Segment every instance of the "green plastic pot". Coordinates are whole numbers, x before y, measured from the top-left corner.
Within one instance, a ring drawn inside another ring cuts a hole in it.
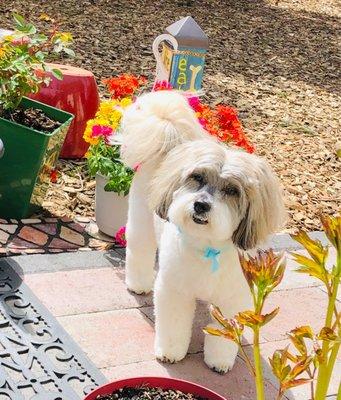
[[[66,134],[74,115],[28,98],[23,98],[21,107],[27,108],[31,107],[42,110],[51,118],[63,124],[51,133],[43,133],[7,120],[0,117],[0,218],[14,218],[18,219],[27,217],[34,212],[41,206],[50,182],[51,173],[55,166]]]

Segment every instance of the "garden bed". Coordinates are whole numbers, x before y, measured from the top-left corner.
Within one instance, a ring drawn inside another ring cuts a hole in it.
[[[322,211],[329,214],[336,213],[341,200],[341,190],[340,161],[336,155],[339,122],[337,111],[341,104],[336,92],[339,71],[335,64],[337,56],[336,35],[338,24],[338,10],[336,0],[332,0],[325,4],[314,1],[303,1],[275,0],[251,2],[244,0],[237,2],[229,0],[227,5],[219,0],[210,0],[209,15],[202,13],[201,2],[194,0],[189,7],[186,1],[164,1],[161,9],[155,2],[91,0],[82,2],[71,0],[60,3],[28,0],[24,5],[18,0],[9,0],[0,6],[0,13],[6,17],[4,27],[11,28],[11,11],[16,7],[21,13],[38,17],[42,11],[62,21],[64,30],[74,31],[76,58],[71,62],[94,72],[99,83],[101,78],[128,71],[137,74],[144,74],[151,79],[155,64],[151,49],[152,40],[170,23],[185,15],[192,15],[211,38],[204,83],[207,99],[211,104],[222,102],[237,107],[246,130],[257,149],[257,153],[267,158],[280,177],[285,189],[286,203],[290,216],[287,228],[303,227],[309,230],[320,229],[318,214]],[[45,204],[46,208],[60,215],[93,215],[94,183],[88,178],[83,161],[78,163],[61,161],[59,165],[60,173],[57,182],[51,189]]]

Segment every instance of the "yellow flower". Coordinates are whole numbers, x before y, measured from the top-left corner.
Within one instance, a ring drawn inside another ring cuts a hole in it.
[[[9,42],[13,42],[11,41],[15,38],[14,37],[13,35],[8,35],[3,38],[5,40],[3,41]]]
[[[70,42],[73,40],[73,37],[71,33],[69,32],[60,32],[57,34],[59,39],[63,42],[65,43]]]
[[[128,97],[123,98],[120,102],[120,106],[124,108],[132,104],[132,99]]]
[[[53,20],[48,14],[44,13],[42,13],[39,17],[40,20],[46,21],[50,22],[48,21],[53,21]]]

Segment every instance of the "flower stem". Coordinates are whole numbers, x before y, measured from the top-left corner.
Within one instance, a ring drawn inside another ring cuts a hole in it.
[[[254,329],[254,339],[253,348],[254,354],[255,372],[255,376],[257,395],[257,400],[265,400],[264,391],[263,375],[262,368],[260,351],[259,338],[259,326],[255,326]]]
[[[318,375],[316,387],[316,393],[315,400],[324,400],[327,393],[332,371],[334,366],[337,353],[339,346],[340,345],[334,344],[332,352],[328,360],[329,346],[329,342],[325,339],[322,346],[322,353],[325,359],[323,363],[320,365]],[[340,279],[339,275],[333,279],[331,295],[329,298],[327,313],[325,323],[325,327],[331,328],[332,324],[332,318],[334,313],[334,309],[337,295]],[[339,268],[341,261],[341,255],[338,255],[337,263]],[[336,355],[334,353],[336,347]]]
[[[337,399],[335,400],[341,400],[341,382],[340,382],[338,390]]]

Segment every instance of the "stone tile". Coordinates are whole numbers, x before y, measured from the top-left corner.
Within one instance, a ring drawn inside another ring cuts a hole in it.
[[[18,224],[18,220],[14,219],[10,219],[10,222],[14,224]]]
[[[168,364],[160,363],[154,360],[102,369],[102,371],[109,380],[113,380],[136,376],[166,376],[188,380],[206,387],[216,392],[230,400],[255,400],[256,396],[253,380],[248,371],[243,361],[239,357],[235,365],[231,371],[224,375],[217,374],[209,369],[204,363],[203,353],[190,355],[180,362],[176,364]],[[267,381],[265,386],[266,390],[266,395],[268,399],[276,399],[274,385]]]
[[[90,218],[88,217],[76,216],[75,219],[78,222],[84,223],[88,223],[90,222]]]
[[[7,224],[7,220],[3,219],[0,218],[0,224]]]
[[[48,240],[48,235],[30,226],[24,226],[20,231],[18,235],[20,238],[31,242],[40,246],[42,246],[46,244]]]
[[[55,223],[59,220],[56,218],[45,218],[44,221],[48,223]]]
[[[51,248],[56,248],[65,250],[66,249],[77,249],[78,247],[77,245],[70,243],[58,238],[54,238],[51,242],[48,247]]]
[[[21,222],[24,224],[33,224],[40,223],[41,221],[40,219],[32,218],[30,219],[21,219]]]
[[[8,248],[12,249],[11,250],[11,251],[15,249],[21,249],[32,248],[36,248],[39,246],[21,239],[17,237],[16,237],[8,244]]]
[[[80,234],[71,229],[64,226],[61,227],[60,238],[72,243],[76,244],[79,246],[83,246],[85,243],[84,237]]]
[[[56,235],[57,231],[57,224],[53,223],[45,223],[43,224],[39,224],[35,225],[35,229],[36,228],[48,234],[49,235]]]
[[[134,295],[127,290],[124,281],[124,272],[122,269],[102,268],[96,269],[88,269],[35,274],[29,274],[25,275],[25,282],[38,297],[49,309],[54,316],[61,316],[77,314],[130,308],[146,306],[152,304],[152,296],[142,296]]]
[[[89,246],[95,248],[102,247],[108,243],[106,243],[100,240],[96,239],[90,239],[89,242]]]
[[[85,231],[85,227],[77,223],[70,223],[68,226],[74,230],[80,233],[83,233]]]
[[[25,254],[38,254],[45,253],[45,250],[43,249],[26,249],[24,250]]]
[[[9,233],[5,232],[0,230],[0,243],[2,244],[6,244],[9,237]]]
[[[0,224],[0,229],[11,234],[14,234],[18,226],[15,224]]]
[[[154,334],[150,321],[138,310],[130,309],[114,311],[86,314],[71,316],[59,317],[58,320],[65,329],[69,333],[98,368],[110,367],[135,362],[151,360],[154,356],[153,348]]]
[[[74,221],[70,218],[65,216],[61,218],[61,221],[68,223],[68,222],[72,222]]]
[[[314,331],[318,331],[322,328],[327,304],[326,297],[319,288],[300,288],[286,291],[278,291],[271,294],[268,299],[265,307],[264,312],[268,312],[279,306],[280,308],[279,314],[268,324],[262,329],[262,336],[268,341],[274,341],[286,338],[286,332],[300,325],[311,325]]]

